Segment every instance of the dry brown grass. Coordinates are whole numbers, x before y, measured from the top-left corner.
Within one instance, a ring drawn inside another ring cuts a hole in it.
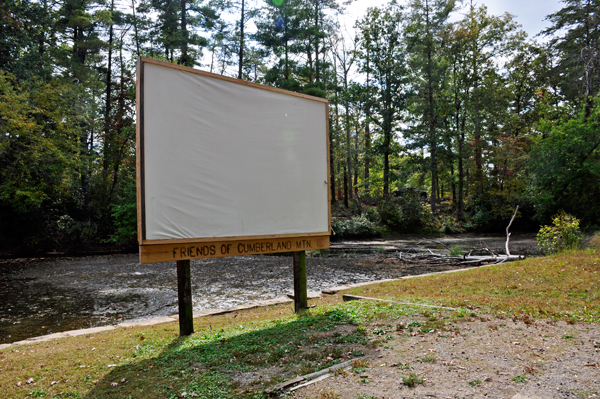
[[[435,276],[389,282],[356,288],[348,291],[352,294],[391,299],[431,302],[456,307],[479,308],[489,312],[528,315],[534,317],[556,317],[600,322],[600,255],[595,248],[582,251],[575,251],[548,257],[536,258],[489,267],[471,269],[463,272],[444,274]]]

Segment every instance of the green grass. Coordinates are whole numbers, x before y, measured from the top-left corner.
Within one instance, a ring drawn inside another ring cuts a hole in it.
[[[358,328],[358,324],[381,318],[395,319],[416,314],[418,309],[371,302],[356,302],[343,304],[327,304],[300,315],[292,315],[289,307],[278,306],[232,315],[195,319],[196,333],[188,337],[177,337],[178,326],[172,323],[151,327],[138,327],[58,340],[36,345],[18,346],[0,352],[2,375],[0,382],[0,397],[19,398],[40,396],[53,398],[62,392],[61,398],[174,398],[185,392],[187,397],[218,398],[261,398],[263,389],[299,374],[305,374],[329,367],[346,359],[361,356],[370,347],[372,335],[364,328]],[[257,371],[263,376],[263,380],[241,384],[234,377]],[[355,365],[366,370],[367,361]],[[354,327],[338,331],[343,324]],[[34,384],[25,384],[32,377]]]
[[[418,375],[414,373],[411,373],[407,376],[403,376],[402,378],[403,384],[409,387],[413,387],[419,384],[423,384],[423,379],[418,376]]]
[[[582,251],[573,251],[548,257],[534,258],[483,268],[474,268],[464,272],[388,282],[350,289],[350,294],[456,307],[478,309],[486,312],[535,317],[546,317],[576,321],[600,322],[600,254],[595,248]],[[469,316],[466,310],[464,315]]]
[[[0,351],[0,398],[58,397],[63,398],[175,398],[184,392],[190,397],[217,398],[261,398],[263,389],[289,378],[323,369],[346,359],[362,356],[387,342],[386,335],[393,330],[401,332],[454,332],[456,321],[479,317],[480,311],[517,316],[526,323],[537,317],[549,317],[571,321],[599,321],[598,275],[600,259],[595,251],[588,250],[456,273],[353,288],[352,293],[375,297],[402,299],[411,302],[460,306],[458,311],[441,311],[388,303],[368,301],[341,302],[340,295],[326,297],[318,302],[319,306],[301,315],[293,315],[290,305],[280,305],[194,320],[196,333],[188,337],[178,337],[178,324],[172,323],[154,326],[123,328],[91,335],[67,338],[36,344],[16,346]],[[414,386],[420,379],[415,373],[403,377],[403,383]],[[254,373],[262,375],[264,380],[247,381],[240,377]],[[366,370],[368,363],[356,363],[353,368]],[[524,376],[517,376],[512,379],[519,383]],[[399,365],[402,370],[410,369],[409,365]],[[436,361],[427,357],[421,361]],[[566,333],[564,340],[573,338]]]

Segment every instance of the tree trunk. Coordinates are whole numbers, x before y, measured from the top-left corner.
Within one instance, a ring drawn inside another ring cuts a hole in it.
[[[330,175],[329,179],[330,179],[331,203],[332,205],[337,202],[336,195],[336,184],[335,173],[334,150],[334,146],[333,129],[329,129],[329,139],[330,143],[329,147]]]
[[[284,23],[284,40],[285,60],[285,80],[289,80],[289,54],[287,32],[287,18]]]
[[[315,81],[320,83],[320,74],[319,53],[319,35],[315,35]],[[320,23],[319,18],[320,14],[319,5],[320,0],[315,0],[315,26],[319,32]]]
[[[437,211],[436,202],[438,178],[437,163],[437,148],[436,125],[435,110],[434,106],[433,89],[432,62],[432,40],[430,31],[429,10],[428,2],[426,0],[426,11],[427,45],[426,49],[427,53],[427,109],[429,127],[431,160],[432,180],[431,210],[434,215]]]
[[[451,190],[452,202],[455,203],[456,203],[456,191],[455,172],[454,164],[453,161],[450,165],[451,177]]]
[[[349,208],[348,188],[348,178],[347,165],[344,165],[343,169],[344,189],[344,206],[347,208]]]
[[[135,12],[135,0],[132,0],[132,12],[133,18],[134,34],[134,38],[136,46],[136,53],[137,57],[140,57],[141,53],[140,52],[140,45],[138,29],[138,23]]]
[[[240,39],[239,58],[238,79],[242,79],[243,62],[244,50],[244,22],[245,24],[244,16],[244,12],[245,0],[241,0],[241,5],[240,28]]]
[[[183,38],[182,36],[181,51],[181,56],[179,64],[188,66],[192,66],[190,64],[187,49],[188,51],[188,36],[186,16],[187,12],[186,7],[186,0],[181,0],[181,27]]]
[[[364,191],[363,196],[370,196],[370,151],[371,146],[370,127],[369,119],[367,116],[366,120],[365,133],[365,146],[364,169],[365,167],[364,174]]]
[[[354,154],[354,185],[353,183],[354,191],[354,196],[358,198],[358,154],[359,140],[358,119],[356,122],[355,129],[355,133]]]
[[[345,103],[345,122],[346,144],[346,162],[349,176],[352,176],[353,169],[352,162],[351,136],[350,121],[350,117],[349,102],[347,97],[348,89],[348,73],[347,66],[343,64],[344,72],[344,87],[346,95],[344,99]],[[349,193],[351,199],[352,197],[352,182],[350,177],[349,182]]]
[[[337,196],[337,198],[342,198],[343,196],[343,178],[342,176],[342,181],[340,183],[339,178],[338,176],[336,188]],[[338,173],[339,173],[343,170],[340,158],[338,156],[337,169]]]
[[[466,177],[465,194],[465,198],[468,198],[469,196],[470,181],[470,177],[469,168],[467,168],[466,171]]]
[[[112,0],[110,9],[111,13],[111,22],[109,28],[109,34],[108,49],[107,62],[106,85],[106,91],[104,123],[103,157],[103,171],[105,176],[109,168],[110,147],[111,141],[111,133],[110,135],[111,127],[110,119],[111,103],[112,81],[112,59],[113,37],[113,32],[112,13],[114,10],[114,0]]]

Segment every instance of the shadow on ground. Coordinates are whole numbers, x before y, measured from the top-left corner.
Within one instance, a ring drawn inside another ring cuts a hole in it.
[[[259,397],[264,389],[294,376],[314,372],[353,357],[360,356],[375,349],[367,347],[369,340],[365,333],[352,324],[344,311],[335,310],[315,316],[307,315],[286,321],[277,321],[271,325],[257,330],[246,332],[237,327],[226,330],[204,330],[192,335],[167,342],[154,341],[149,338],[142,341],[132,349],[132,361],[115,367],[101,380],[97,382],[85,397],[90,399],[114,397],[123,398],[148,398],[193,397],[210,398]]]

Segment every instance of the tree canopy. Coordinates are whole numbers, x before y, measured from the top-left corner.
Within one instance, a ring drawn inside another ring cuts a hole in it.
[[[328,99],[330,104],[330,180],[334,214],[345,216],[358,213],[375,221],[368,205],[378,207],[379,217],[413,232],[427,223],[431,226],[457,223],[463,229],[488,230],[501,229],[519,204],[520,213],[515,226],[533,230],[563,210],[582,220],[582,227],[592,229],[600,225],[600,112],[600,2],[596,0],[563,0],[564,8],[548,16],[551,26],[542,33],[543,43],[528,38],[510,14],[491,15],[486,7],[449,0],[392,0],[386,6],[369,8],[350,31],[339,26],[345,3],[334,0],[130,0],[58,0],[4,0],[0,6],[0,237],[4,251],[85,250],[104,245],[135,245],[135,61],[142,55]],[[427,191],[428,201],[420,204],[402,197],[409,189]]]

